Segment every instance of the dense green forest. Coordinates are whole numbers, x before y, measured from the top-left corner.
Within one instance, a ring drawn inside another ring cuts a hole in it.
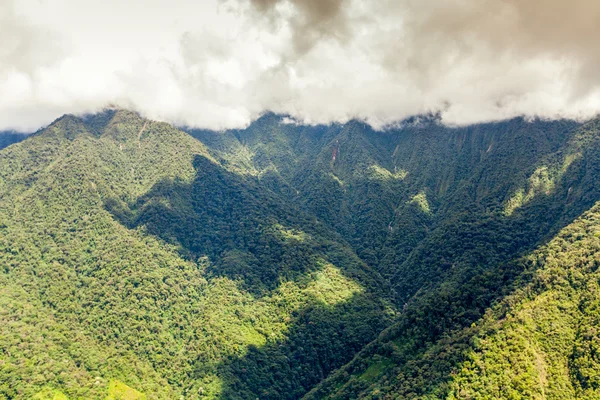
[[[600,122],[514,120],[457,128],[444,127],[435,116],[415,117],[380,132],[359,121],[324,126],[299,126],[276,114],[266,114],[245,129],[227,131],[181,130],[120,109],[84,117],[64,116],[42,130],[0,151],[0,399],[201,399],[508,398],[594,398],[600,386],[597,364],[597,259],[599,231]]]

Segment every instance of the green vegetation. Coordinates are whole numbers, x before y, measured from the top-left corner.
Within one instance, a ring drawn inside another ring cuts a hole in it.
[[[122,382],[116,380],[112,380],[109,384],[108,391],[108,395],[105,400],[145,400],[146,396],[136,390],[131,388]]]
[[[598,312],[596,267],[600,233],[596,203],[600,198],[600,122],[526,121],[521,119],[462,128],[447,128],[432,120],[410,120],[389,131],[376,132],[361,122],[313,127],[282,124],[280,115],[266,114],[246,129],[226,132],[182,131],[120,109],[86,117],[63,116],[45,129],[0,151],[0,399],[206,399],[494,398],[596,397],[600,382],[596,357]]]
[[[167,125],[143,120],[134,114],[119,110],[84,119],[66,116],[27,140],[4,150],[0,164],[0,253],[2,269],[2,360],[0,392],[5,398],[29,398],[47,387],[63,392],[68,398],[104,398],[110,388],[118,398],[117,381],[154,398],[228,397],[249,398],[258,393],[264,398],[297,397],[350,358],[388,324],[393,312],[382,280],[360,261],[337,234],[283,201],[277,194],[261,188],[256,178],[235,174],[216,163],[199,141]],[[276,371],[278,375],[266,376],[264,371]]]
[[[38,393],[32,398],[35,400],[68,400],[66,396],[58,390],[46,389]]]
[[[595,233],[600,226],[600,204],[562,230],[550,243],[517,261],[525,271],[512,285],[512,293],[491,307],[480,320],[468,327],[457,330],[413,354],[408,353],[407,338],[399,326],[387,331],[358,358],[326,382],[326,396],[323,385],[309,397],[346,398],[377,398],[383,392],[402,398],[437,398],[460,399],[483,398],[562,398],[595,399],[600,395],[598,360],[596,349],[598,318],[598,274],[600,239]],[[380,370],[383,354],[396,364],[383,373],[372,374],[373,369]],[[374,378],[364,381],[365,374]]]
[[[600,167],[597,137],[598,123],[594,121],[572,131],[561,146],[538,160],[521,182],[516,181],[514,187],[536,187],[536,194],[508,217],[501,208],[507,204],[499,198],[482,212],[473,204],[471,215],[459,214],[439,225],[411,253],[405,264],[425,275],[428,270],[435,272],[406,304],[397,322],[364,349],[354,360],[311,391],[305,398],[347,399],[352,398],[421,398],[425,399],[524,398],[597,398],[596,386],[590,385],[596,375],[595,356],[589,341],[580,348],[577,340],[583,332],[595,332],[596,309],[583,306],[581,298],[595,297],[594,276],[597,255],[598,209],[594,204],[599,197],[595,175]],[[394,364],[367,381],[363,375],[379,369],[382,358]],[[555,183],[537,192],[542,175]],[[406,270],[396,276],[400,280],[411,272]],[[480,188],[471,186],[469,190],[480,193]],[[579,219],[569,222],[590,207]],[[544,164],[547,174],[539,174]],[[445,270],[442,262],[451,261]]]

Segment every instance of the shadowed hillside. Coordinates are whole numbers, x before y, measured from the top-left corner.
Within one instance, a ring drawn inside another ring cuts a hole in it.
[[[67,115],[34,136],[2,153],[1,213],[4,317],[2,387],[3,396],[29,398],[45,389],[58,390],[69,398],[103,398],[116,381],[155,398],[223,397],[226,390],[233,390],[244,398],[253,398],[255,392],[271,391],[270,398],[297,398],[342,364],[390,323],[393,311],[384,281],[356,257],[342,238],[310,216],[292,209],[278,196],[251,179],[228,171],[214,161],[200,142],[165,124],[142,120],[135,114],[120,110],[82,119]],[[279,388],[270,385],[274,378],[248,382],[236,373],[242,364],[233,361],[250,353],[276,362]],[[319,363],[313,359],[319,348]]]
[[[596,222],[595,203],[600,197],[597,187],[598,155],[598,121],[593,121],[572,131],[563,145],[553,153],[543,158],[522,188],[513,192],[493,221],[474,213],[451,230],[444,230],[442,237],[427,239],[411,257],[421,258],[426,254],[424,266],[436,266],[436,260],[448,260],[447,252],[462,249],[446,272],[438,267],[437,272],[443,275],[438,286],[431,280],[406,304],[398,322],[362,351],[356,359],[311,392],[306,398],[475,398],[488,396],[502,398],[570,393],[567,398],[595,397],[595,388],[579,377],[571,362],[574,358],[585,369],[593,368],[595,360],[555,347],[566,336],[575,340],[571,329],[589,329],[595,311],[581,309],[578,315],[563,315],[558,309],[563,305],[568,308],[571,303],[558,298],[590,296],[587,287],[570,288],[553,282],[564,274],[576,273],[584,281],[593,280],[594,267],[587,268],[597,250],[593,233]],[[573,324],[568,328],[557,328],[556,334],[562,339],[547,339],[543,344],[535,329],[548,329],[548,324]],[[521,309],[521,303],[532,309],[530,317],[507,324],[504,319]],[[514,341],[493,349],[486,347],[490,340],[508,340],[504,333],[498,335],[495,330],[500,325]],[[562,362],[560,369],[544,364],[545,357]],[[544,299],[548,290],[556,297],[548,305]],[[512,257],[497,250],[498,246],[512,250]],[[559,265],[545,268],[559,258]],[[474,355],[482,349],[488,349],[486,354]],[[540,288],[540,279],[550,279]],[[482,366],[481,357],[485,358],[486,366]],[[432,240],[429,249],[423,245]],[[538,248],[526,251],[537,243]],[[489,259],[495,253],[501,257]],[[552,384],[553,379],[563,383]]]

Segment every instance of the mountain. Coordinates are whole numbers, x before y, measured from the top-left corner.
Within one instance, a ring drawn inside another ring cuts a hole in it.
[[[443,126],[434,116],[412,118],[380,132],[359,121],[323,126],[304,126],[268,112],[245,129],[220,132],[178,129],[122,109],[83,117],[67,115],[24,140],[0,151],[0,327],[0,398],[223,399],[485,398],[550,397],[562,390],[571,398],[594,398],[597,383],[595,354],[597,219],[600,122],[513,120],[456,128]]]
[[[436,243],[466,252],[454,258],[449,271],[440,284],[421,287],[405,306],[397,322],[364,349],[354,360],[311,391],[306,397],[335,399],[362,398],[597,398],[599,389],[594,380],[597,362],[593,347],[597,310],[585,300],[594,297],[595,268],[597,255],[598,199],[597,178],[600,165],[598,154],[600,122],[592,121],[570,131],[562,143],[539,161],[524,185],[503,200],[504,208],[497,213],[505,217],[491,232],[480,215],[473,223],[477,230],[470,230],[469,217],[464,218],[458,230],[444,231],[445,237]],[[531,236],[539,238],[532,248],[521,248],[510,257],[505,257],[493,248],[531,242]],[[507,223],[510,230],[501,231],[502,237],[498,236],[498,227]]]
[[[6,398],[31,398],[44,390],[58,390],[69,398],[104,398],[113,386],[124,385],[154,398],[221,396],[227,398],[249,398],[257,393],[264,398],[299,397],[335,368],[340,367],[387,325],[394,313],[385,282],[359,259],[339,235],[268,190],[264,190],[254,177],[234,173],[217,163],[201,142],[166,124],[143,120],[133,113],[118,110],[83,119],[67,115],[26,140],[2,151],[0,158],[0,240],[2,263],[2,365],[0,393]]]
[[[24,140],[27,136],[26,134],[14,132],[15,131],[0,131],[0,150],[14,143],[20,142],[20,141]]]

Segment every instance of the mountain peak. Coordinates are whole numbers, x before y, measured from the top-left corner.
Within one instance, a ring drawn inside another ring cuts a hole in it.
[[[72,140],[76,137],[83,134],[88,134],[89,132],[84,122],[81,118],[76,116],[72,114],[65,114],[54,121],[45,129],[41,130],[38,134],[54,134],[61,135],[70,140]]]

